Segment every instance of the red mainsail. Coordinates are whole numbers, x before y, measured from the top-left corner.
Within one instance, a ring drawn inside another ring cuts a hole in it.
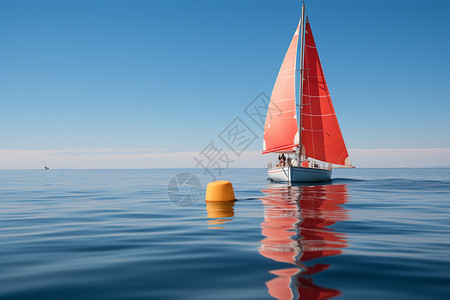
[[[301,139],[303,148],[302,152],[307,156],[318,160],[340,165],[351,165],[349,157],[340,129],[333,106],[313,37],[308,19],[306,19],[305,34],[303,97],[301,115],[302,126]]]
[[[308,19],[306,18],[304,47],[303,52],[303,80],[301,116],[301,132],[302,154],[314,159],[339,165],[351,166],[348,154],[340,129],[332,103]],[[272,94],[266,119],[264,138],[264,146],[263,153],[277,152],[294,153],[295,147],[299,145],[298,127],[296,104],[301,101],[295,98],[296,90],[301,84],[296,84],[296,80],[301,80],[301,76],[296,76],[295,72],[297,59],[301,59],[301,51],[297,51],[297,45],[300,45],[299,26],[293,38],[278,75]]]

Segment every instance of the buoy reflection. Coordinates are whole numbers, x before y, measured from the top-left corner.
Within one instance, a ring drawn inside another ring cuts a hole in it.
[[[310,265],[305,265],[307,261],[327,256],[340,254],[347,245],[344,234],[335,231],[329,227],[337,222],[348,219],[348,210],[343,209],[340,205],[345,203],[348,198],[346,185],[291,186],[271,184],[268,189],[261,191],[266,195],[261,199],[264,206],[264,221],[261,225],[264,237],[259,250],[260,254],[275,261],[295,265],[295,267],[270,271],[276,278],[266,282],[269,294],[278,299],[327,299],[341,295],[340,290],[316,286],[313,282],[312,275],[328,269],[330,265],[317,263]]]
[[[218,225],[223,224],[232,220],[231,217],[235,216],[234,215],[234,207],[235,201],[226,201],[222,202],[212,201],[206,201],[207,218],[212,220],[207,220],[209,225]],[[214,226],[216,227],[208,227],[214,229],[223,229],[223,227]],[[227,217],[229,219],[223,219]]]

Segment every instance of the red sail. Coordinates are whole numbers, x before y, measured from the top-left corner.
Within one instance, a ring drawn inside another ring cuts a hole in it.
[[[302,147],[302,154],[315,159],[335,164],[351,166],[349,157],[340,129],[332,103],[313,37],[308,19],[306,19],[305,34],[304,65],[303,98],[301,115],[302,127],[301,135]]]
[[[298,122],[296,116],[295,85],[295,73],[299,28],[298,26],[284,59],[273,89],[269,105],[265,124],[263,153],[277,152],[292,153],[294,152],[293,148],[298,146]]]

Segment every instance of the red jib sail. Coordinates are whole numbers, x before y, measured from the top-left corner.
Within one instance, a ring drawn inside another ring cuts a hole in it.
[[[297,47],[299,39],[299,34],[300,24],[296,30],[284,59],[274,86],[271,97],[266,118],[264,134],[264,140],[263,153],[277,152],[294,153],[294,147],[298,146],[299,142],[298,137],[298,123],[296,115],[295,84],[295,75],[297,51]]]
[[[302,154],[314,159],[340,165],[351,166],[348,154],[339,126],[332,103],[308,19],[306,17],[303,70],[303,86],[301,116],[301,132]],[[263,153],[278,152],[293,153],[295,147],[299,145],[298,132],[298,125],[296,115],[295,92],[296,80],[302,80],[295,73],[296,59],[301,57],[300,51],[296,50],[299,39],[299,27],[298,27],[284,60],[276,81],[272,94],[266,119],[264,138],[264,146]]]

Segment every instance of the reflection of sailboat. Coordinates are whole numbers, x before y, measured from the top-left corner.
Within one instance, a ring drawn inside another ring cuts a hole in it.
[[[339,290],[320,287],[315,285],[309,277],[330,267],[329,265],[317,263],[307,267],[304,262],[322,257],[341,254],[342,248],[347,246],[345,235],[334,231],[329,227],[337,222],[348,218],[348,212],[340,206],[348,199],[346,185],[291,186],[274,185],[273,188],[262,190],[266,195],[261,199],[265,207],[264,220],[262,224],[262,234],[266,237],[261,241],[260,254],[275,261],[292,264],[297,267],[270,271],[277,277],[265,283],[269,290],[269,294],[278,299],[304,298],[309,299],[327,299],[342,294]]]
[[[265,123],[263,146],[263,153],[282,153],[278,163],[273,166],[269,163],[268,176],[275,181],[309,182],[331,180],[331,164],[352,167],[336,116],[326,82],[306,11],[303,4],[301,18],[278,74],[272,93]],[[288,154],[287,160],[283,154]]]

